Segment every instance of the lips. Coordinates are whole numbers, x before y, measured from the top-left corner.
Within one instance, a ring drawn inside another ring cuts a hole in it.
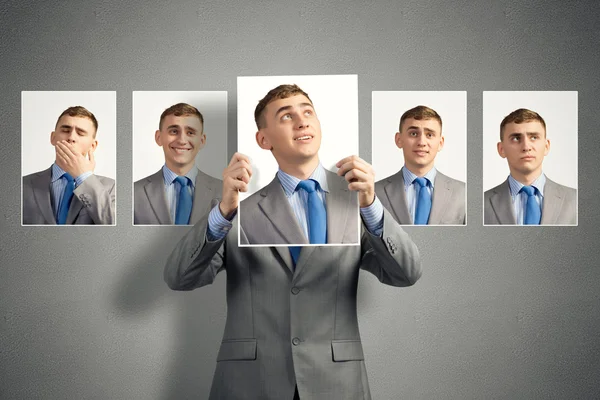
[[[183,154],[187,152],[191,151],[191,148],[187,148],[171,147],[171,149],[175,151],[175,152],[179,154]]]
[[[308,141],[314,138],[314,136],[312,135],[301,135],[303,136],[296,137],[295,136],[294,141]]]
[[[425,156],[430,152],[426,151],[414,151],[414,153],[420,156]]]

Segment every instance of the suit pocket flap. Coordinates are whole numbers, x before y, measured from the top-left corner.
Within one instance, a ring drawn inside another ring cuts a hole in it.
[[[334,361],[345,361],[360,360],[364,360],[362,345],[360,340],[332,340],[332,352]]]
[[[232,360],[256,360],[256,350],[257,346],[256,339],[236,339],[232,340],[226,340],[222,342],[218,355],[217,361]]]

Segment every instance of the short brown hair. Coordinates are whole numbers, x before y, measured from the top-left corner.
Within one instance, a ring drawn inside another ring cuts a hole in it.
[[[169,115],[173,115],[178,117],[181,116],[193,115],[197,116],[202,124],[202,133],[204,126],[204,120],[203,116],[197,108],[186,103],[178,103],[171,106],[164,110],[160,117],[159,124],[159,131],[162,127],[162,124],[165,117]]]
[[[426,120],[433,119],[438,121],[441,128],[442,124],[442,120],[439,114],[434,110],[426,106],[420,105],[408,110],[401,116],[399,126],[399,131],[403,130],[402,129],[402,125],[404,121],[410,118],[417,120]]]
[[[93,137],[95,138],[98,127],[98,122],[93,113],[92,113],[83,106],[72,106],[63,111],[59,116],[57,120],[56,125],[57,125],[61,118],[66,115],[73,117],[80,117],[87,118],[92,121],[95,129],[93,133]]]
[[[531,110],[523,108],[521,108],[512,112],[503,119],[500,125],[500,141],[502,141],[504,134],[503,130],[506,125],[510,123],[514,123],[518,124],[531,121],[537,121],[541,123],[544,129],[544,134],[545,136],[546,126],[544,119],[537,113]]]
[[[258,103],[255,109],[254,116],[256,124],[258,129],[264,128],[265,123],[263,114],[266,107],[270,102],[280,99],[283,99],[297,95],[303,95],[312,103],[312,101],[306,92],[303,91],[300,87],[295,84],[285,84],[277,87],[269,91]]]

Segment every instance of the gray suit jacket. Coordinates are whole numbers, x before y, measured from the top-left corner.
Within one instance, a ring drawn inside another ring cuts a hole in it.
[[[165,194],[163,173],[161,168],[158,172],[134,183],[134,224],[147,224],[156,225],[160,224],[169,225],[174,224],[170,215]],[[222,181],[206,174],[198,169],[195,185],[193,204],[190,219],[190,224],[194,224],[199,221],[201,217],[209,212],[211,207],[211,201],[216,198],[220,198],[222,191]]]
[[[240,244],[265,244],[269,245],[286,244],[308,244],[308,241],[299,225],[279,180],[276,176],[271,183],[241,202],[240,207]],[[346,243],[359,244],[359,217],[358,198],[356,193],[348,190],[346,180],[331,171],[325,170],[329,191],[326,195],[327,225],[327,243],[338,244]]]
[[[105,224],[110,225],[115,223],[115,181],[107,177],[92,174],[79,186],[75,188],[74,193],[67,216],[66,224]],[[50,189],[52,173],[50,168],[23,177],[23,194],[22,217],[23,224],[57,224],[52,206]]]
[[[360,246],[302,247],[295,270],[287,247],[238,247],[237,216],[233,221],[233,227],[223,240],[212,242],[206,240],[207,216],[203,217],[179,242],[167,260],[163,278],[173,290],[189,290],[211,284],[219,271],[227,270],[227,319],[209,399],[229,400],[237,399],[292,400],[296,384],[301,400],[370,400],[370,394],[357,318],[357,291],[359,272],[361,268],[374,274],[382,283],[395,286],[410,286],[422,275],[418,248],[385,209],[382,238],[376,237],[367,232],[363,233]]]
[[[546,177],[546,182],[544,188],[544,195],[540,225],[577,225],[577,191],[572,188],[558,184]],[[516,218],[514,214],[508,180],[508,179],[501,184],[489,190],[484,193],[484,224],[516,224]]]
[[[437,225],[446,224],[461,225],[466,223],[465,188],[465,183],[449,177],[437,171],[434,183],[434,189],[432,199],[432,205],[428,225]],[[404,189],[404,179],[401,169],[398,173],[376,182],[375,187],[376,194],[382,203],[392,214],[399,223],[405,225],[409,225],[414,224],[409,212]]]

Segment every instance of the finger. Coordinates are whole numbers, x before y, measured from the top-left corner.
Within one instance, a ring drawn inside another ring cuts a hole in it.
[[[232,166],[234,164],[239,161],[246,161],[249,165],[250,163],[249,157],[242,153],[236,152],[232,157],[228,166]]]
[[[73,157],[77,157],[78,155],[76,151],[75,152],[74,147],[71,143],[67,142],[64,142],[64,144],[65,152],[69,155]]]
[[[231,171],[231,172],[228,176],[232,178],[237,180],[241,180],[247,183],[249,183],[250,179],[250,176],[245,168],[238,168],[238,169]]]
[[[370,183],[356,181],[358,182],[352,182],[348,184],[348,189],[352,191],[359,191],[364,192],[371,191],[373,187],[374,186]]]
[[[250,163],[245,160],[241,160],[239,161],[230,167],[230,170],[236,170],[242,168],[248,171],[248,174],[251,178],[252,174],[252,167]]]
[[[248,186],[246,182],[236,179],[232,177],[228,177],[225,182],[226,186],[231,190],[238,191],[246,192]]]
[[[61,156],[62,159],[66,161],[67,161],[71,158],[69,158],[65,148],[64,145],[65,144],[61,145],[61,142],[58,142],[56,146],[55,145],[56,154]]]
[[[353,169],[346,173],[344,177],[348,182],[372,182],[372,179],[369,174],[365,173],[365,172],[358,169]]]

